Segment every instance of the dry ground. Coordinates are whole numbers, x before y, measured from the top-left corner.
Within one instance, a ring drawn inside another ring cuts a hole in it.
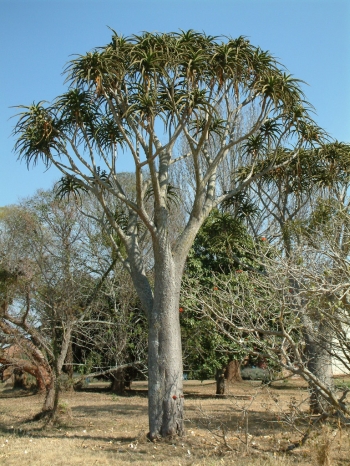
[[[59,421],[53,426],[42,429],[42,422],[27,422],[41,408],[42,396],[23,392],[0,389],[0,465],[7,465],[128,465],[211,466],[228,465],[247,466],[254,465],[277,466],[326,464],[327,454],[331,459],[331,465],[350,465],[350,450],[349,431],[334,424],[314,431],[304,447],[285,453],[287,446],[300,439],[307,426],[299,421],[301,412],[307,413],[307,389],[299,379],[290,379],[286,382],[274,382],[272,387],[263,387],[257,382],[242,382],[231,387],[229,396],[222,398],[215,397],[215,382],[185,381],[186,434],[183,438],[152,443],[147,441],[147,386],[145,382],[135,382],[127,397],[118,397],[106,391],[106,385],[99,383],[90,384],[89,389],[83,392],[62,392]],[[283,412],[288,413],[289,420],[294,420],[295,427],[286,424]]]

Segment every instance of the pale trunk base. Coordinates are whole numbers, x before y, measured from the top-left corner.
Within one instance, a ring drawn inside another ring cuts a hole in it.
[[[306,348],[307,366],[311,373],[316,376],[318,380],[330,390],[334,389],[332,366],[332,359],[329,346],[331,343],[331,336],[327,330],[321,324],[318,330],[317,338],[307,340]],[[316,384],[310,384],[309,388],[310,394],[310,410],[312,414],[322,414],[328,411],[330,407],[324,396]]]
[[[179,316],[179,293],[180,287],[179,280],[175,280],[172,275],[165,272],[160,276],[157,289],[155,291],[154,307],[149,318],[149,354],[148,358],[149,366],[149,424],[150,428],[149,437],[152,441],[160,436],[162,437],[182,435],[184,431],[183,424],[183,374],[181,338]]]

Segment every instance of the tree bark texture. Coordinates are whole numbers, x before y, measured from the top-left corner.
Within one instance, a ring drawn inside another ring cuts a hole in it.
[[[302,331],[305,343],[304,354],[304,364],[310,372],[320,383],[309,381],[310,402],[310,412],[313,414],[322,414],[329,409],[330,405],[327,401],[327,393],[320,388],[319,384],[324,385],[327,390],[334,391],[332,363],[332,331],[324,320],[322,320],[322,316],[315,310],[314,314],[310,316],[307,311],[305,304],[298,297],[296,300],[296,312],[301,316],[302,326]],[[292,289],[299,292],[299,285],[297,281],[292,278],[290,284]]]
[[[318,327],[317,332],[315,331],[304,332],[305,344],[305,356],[308,370],[323,384],[330,390],[334,389],[333,379],[331,349],[330,346],[332,342],[332,336],[327,326],[321,322]],[[310,398],[310,410],[312,414],[321,414],[329,409],[329,405],[325,399],[327,395],[321,391],[319,387],[311,383],[309,384]]]
[[[121,369],[112,373],[112,377],[113,377],[111,385],[111,391],[116,394],[119,395],[124,395],[125,393],[126,386],[125,369]]]
[[[54,377],[53,376],[51,382],[46,388],[46,393],[44,403],[42,409],[42,413],[48,413],[48,412],[52,413],[54,410],[55,401],[57,389],[56,382]]]
[[[149,392],[149,425],[150,429],[149,436],[151,440],[161,437],[183,435],[183,374],[181,338],[179,316],[179,302],[182,268],[177,267],[173,260],[170,250],[166,248],[162,251],[157,251],[155,265],[155,282],[153,308],[148,316],[149,330],[148,348]]]
[[[62,373],[62,369],[67,356],[67,355],[71,341],[71,336],[73,324],[72,323],[66,327],[60,349],[57,353],[54,354],[55,360],[53,361],[53,365],[52,376],[50,384],[46,387],[46,396],[42,412],[44,414],[48,414],[49,419],[54,419],[56,415],[59,400],[60,390],[60,377]]]
[[[216,395],[225,395],[229,384],[242,381],[240,370],[240,361],[233,360],[228,362],[227,366],[217,370],[215,375],[216,381]]]
[[[71,381],[73,380],[73,350],[72,343],[71,339],[70,339],[68,347],[67,354],[65,359],[65,363],[64,368],[68,376]],[[74,384],[71,384],[71,388],[73,385]]]
[[[216,395],[224,395],[225,393],[226,386],[225,379],[225,369],[218,369],[216,372]]]

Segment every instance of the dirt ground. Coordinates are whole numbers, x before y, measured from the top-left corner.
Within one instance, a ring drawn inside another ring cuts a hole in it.
[[[327,465],[350,465],[350,430],[340,426],[335,423],[314,429],[305,445],[288,452],[286,448],[300,439],[307,428],[308,391],[300,379],[289,379],[285,382],[274,382],[271,387],[262,386],[260,382],[244,382],[231,386],[227,397],[215,397],[215,381],[185,381],[186,433],[185,437],[152,443],[147,440],[147,384],[143,382],[134,382],[126,397],[119,397],[108,392],[106,384],[92,382],[84,392],[62,392],[58,422],[53,426],[43,428],[42,421],[31,422],[30,418],[41,410],[42,396],[22,391],[6,390],[0,385],[0,465],[122,465],[216,466],[223,465],[251,466]],[[350,379],[336,382],[350,384]]]

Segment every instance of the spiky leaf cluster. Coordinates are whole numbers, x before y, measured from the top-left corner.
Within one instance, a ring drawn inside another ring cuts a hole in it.
[[[88,150],[114,150],[117,144],[123,145],[129,130],[134,131],[141,126],[146,130],[153,127],[157,116],[163,121],[168,130],[181,122],[189,124],[194,136],[208,131],[212,134],[223,134],[227,128],[227,114],[223,117],[218,114],[218,108],[223,99],[231,98],[237,105],[258,99],[259,105],[275,114],[274,119],[264,122],[259,137],[253,136],[246,147],[254,151],[267,141],[274,140],[281,134],[281,117],[290,130],[308,133],[308,138],[312,137],[299,80],[287,74],[272,55],[254,46],[243,36],[236,39],[209,36],[189,30],[176,33],[144,33],[138,36],[123,37],[113,32],[112,40],[108,45],[73,59],[65,69],[70,86],[68,92],[58,97],[52,105],[47,105],[43,102],[29,106],[22,106],[23,111],[14,131],[18,136],[16,151],[29,163],[42,159],[46,163],[50,163],[50,157],[66,151],[67,138],[73,140],[81,138]],[[208,123],[208,114],[212,117]]]

